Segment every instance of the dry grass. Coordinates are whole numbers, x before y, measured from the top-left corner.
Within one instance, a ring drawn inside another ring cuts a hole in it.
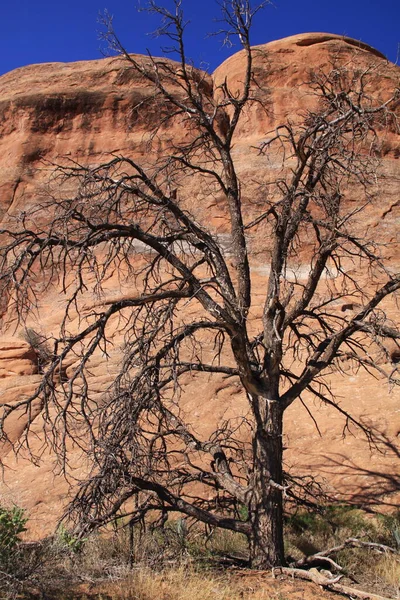
[[[247,540],[243,534],[221,529],[221,530],[214,532],[207,542],[200,538],[198,543],[200,551],[208,549],[209,552],[217,555],[227,556],[247,557],[248,551],[248,544]]]
[[[287,527],[286,544],[286,552],[296,559],[301,558],[306,555],[328,549],[340,544],[348,538],[357,538],[363,541],[380,543],[400,550],[397,533],[400,523],[400,513],[389,516],[367,515],[361,510],[347,506],[330,506],[326,512],[319,515],[300,512],[291,519]],[[343,567],[345,572],[358,582],[358,588],[400,599],[400,555],[391,553],[383,554],[367,548],[347,548],[332,557]],[[348,585],[352,585],[352,581],[348,580]]]
[[[400,562],[399,557],[388,555],[380,560],[376,566],[375,569],[376,574],[379,579],[392,588],[396,598],[400,598]]]
[[[286,600],[292,597],[288,580],[278,585],[243,569],[241,577],[237,569],[225,569],[222,565],[242,564],[247,555],[246,541],[241,535],[226,531],[216,531],[206,536],[203,528],[196,526],[182,530],[175,522],[170,522],[164,529],[142,534],[135,530],[132,558],[128,529],[110,530],[104,534],[92,535],[82,547],[65,533],[38,548],[34,557],[38,566],[22,587],[28,591],[41,590],[48,597],[61,600],[81,599],[104,600],[256,600]],[[345,507],[332,507],[323,514],[296,513],[288,523],[286,529],[286,552],[294,558],[332,547],[351,536],[396,547],[399,517],[367,517],[361,511]],[[369,548],[347,548],[332,557],[355,579],[342,582],[351,585],[357,580],[359,588],[400,600],[400,554],[378,554]],[[30,554],[22,554],[20,568],[29,567]],[[316,597],[308,591],[306,596],[293,595],[293,598],[319,598],[317,589]]]
[[[286,600],[287,597],[278,592],[274,593],[265,588],[261,583],[255,583],[251,585],[232,576],[228,573],[220,574],[210,571],[199,571],[192,567],[179,566],[159,573],[144,568],[134,571],[126,580],[105,584],[99,591],[99,596],[103,594],[115,600],[244,600]]]

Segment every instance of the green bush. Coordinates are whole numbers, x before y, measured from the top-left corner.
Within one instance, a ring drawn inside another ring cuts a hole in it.
[[[20,542],[20,534],[26,531],[25,525],[29,519],[25,518],[25,510],[15,505],[10,508],[2,506],[0,506],[0,560],[2,564],[7,563],[12,559],[18,547],[18,543]]]
[[[58,538],[61,546],[68,550],[72,554],[79,554],[81,553],[85,543],[88,540],[85,538],[80,538],[72,533],[68,530],[62,525],[58,528]]]
[[[365,514],[360,510],[352,506],[346,505],[329,505],[321,508],[318,512],[298,511],[289,517],[287,523],[289,530],[296,534],[306,533],[311,536],[316,536],[324,538],[339,537],[351,537],[364,536],[374,532],[374,524],[366,518]]]
[[[390,546],[394,546],[396,548],[400,551],[400,509],[398,511],[392,514],[384,515],[380,515],[380,520],[382,527],[381,535],[379,541]]]

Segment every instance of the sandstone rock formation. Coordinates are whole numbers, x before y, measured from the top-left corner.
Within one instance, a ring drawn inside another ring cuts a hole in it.
[[[20,68],[0,78],[0,209],[3,222],[47,198],[54,164],[71,160],[87,164],[99,164],[113,152],[148,161],[147,146],[150,133],[159,121],[161,108],[149,87],[135,75],[123,59],[109,58],[95,61],[66,64],[53,63]],[[257,47],[254,51],[254,73],[258,84],[254,92],[263,103],[254,102],[241,120],[235,141],[235,153],[241,176],[249,182],[249,196],[259,181],[273,177],[280,164],[273,156],[267,160],[258,154],[257,147],[275,127],[289,118],[294,122],[301,117],[314,101],[306,85],[310,69],[318,70],[329,64],[352,64],[354,69],[371,71],[371,93],[385,101],[399,82],[399,68],[389,62],[376,50],[349,38],[319,33],[294,36]],[[326,478],[331,493],[362,502],[366,501],[363,489],[376,487],[376,502],[392,501],[392,489],[400,479],[393,442],[400,429],[399,392],[389,390],[382,381],[376,381],[361,372],[346,378],[334,376],[331,383],[344,404],[356,400],[358,417],[377,426],[388,438],[382,438],[382,454],[376,453],[372,462],[365,441],[351,437],[342,438],[343,421],[319,405],[314,407],[322,438],[317,433],[314,424],[302,406],[292,407],[293,415],[287,430],[287,461],[301,473],[310,469]],[[9,454],[6,459],[6,485],[1,493],[26,506],[33,516],[35,535],[41,535],[51,530],[65,500],[66,485],[59,476],[54,479],[51,456],[45,453],[40,467]],[[359,231],[373,230],[375,239],[383,242],[392,269],[398,271],[400,265],[399,238],[400,215],[398,193],[400,147],[397,132],[392,128],[378,149],[386,182],[378,202],[366,209]],[[0,400],[1,404],[17,402],[21,395],[31,392],[39,378],[35,355],[29,345],[16,337],[17,332],[9,328],[0,341]],[[222,418],[240,408],[242,401],[233,385],[210,384],[203,392],[203,401],[199,407],[197,392],[188,384],[183,400],[184,409],[206,427],[208,412],[220,414]],[[204,196],[204,191],[189,182],[182,193],[183,201],[194,210],[207,211],[211,226],[220,236],[227,233],[226,215],[217,198]],[[232,89],[240,84],[244,58],[239,52],[223,63],[213,75],[198,74],[210,96],[225,79]],[[54,334],[61,320],[57,289],[48,289],[40,295],[40,323],[32,316],[29,323],[46,335]],[[256,237],[252,241],[253,255],[254,295],[260,298],[268,269],[265,241]],[[114,356],[105,367],[101,356],[93,365],[93,376],[97,377],[99,395],[113,376],[118,354],[117,348]],[[185,132],[175,123],[158,131],[158,151],[162,152],[166,140],[183,136]],[[26,416],[20,414],[10,426],[10,442],[18,441],[25,428]],[[32,442],[40,454],[42,423],[38,404]],[[123,292],[116,276],[109,281],[110,296],[115,297]],[[357,205],[357,190],[349,190],[348,202]],[[393,302],[389,307],[393,320],[400,316]],[[85,468],[77,454],[74,460],[78,471]],[[252,214],[252,199],[248,197],[248,215]],[[337,309],[352,310],[351,305]],[[11,449],[2,448],[3,456]],[[307,260],[306,249],[301,259]]]
[[[35,375],[37,372],[37,358],[33,349],[29,343],[22,340],[11,339],[9,340],[3,340],[0,349],[0,379],[11,377]]]

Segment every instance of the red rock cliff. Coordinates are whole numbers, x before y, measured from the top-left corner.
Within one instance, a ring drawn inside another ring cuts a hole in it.
[[[24,67],[0,77],[0,208],[3,219],[41,201],[51,170],[51,164],[68,159],[91,164],[101,163],[112,151],[137,157],[145,156],[148,134],[158,122],[162,108],[148,86],[119,57],[93,61],[67,64],[53,63]],[[388,62],[377,50],[348,38],[320,33],[295,36],[256,47],[254,51],[254,73],[257,83],[254,93],[262,103],[254,102],[241,120],[235,137],[235,153],[241,174],[249,183],[265,176],[265,160],[257,154],[256,146],[278,125],[288,118],[296,122],[314,102],[306,83],[311,69],[317,70],[331,64],[347,64],[356,70],[370,70],[371,93],[382,100],[387,99],[398,84],[399,68]],[[300,469],[310,465],[321,472],[320,456],[331,452],[331,456],[342,454],[365,466],[368,462],[363,442],[356,440],[341,441],[342,425],[338,419],[329,417],[323,408],[317,410],[320,429],[327,435],[320,441],[301,407],[296,409],[287,434],[289,440],[296,436],[296,450],[288,456]],[[383,241],[393,269],[399,269],[399,233],[400,217],[398,193],[400,147],[398,134],[393,130],[387,134],[379,150],[386,179],[379,202],[366,211],[359,229],[374,228],[375,238]],[[37,532],[42,533],[50,528],[59,512],[65,485],[57,479],[54,493],[49,490],[52,475],[50,459],[45,457],[39,479],[37,467],[29,463],[18,464],[18,475],[8,481],[7,493],[30,509],[38,521]],[[397,397],[381,387],[382,383],[368,380],[355,373],[350,382],[339,377],[333,382],[339,394],[356,396],[360,415],[383,424],[392,437],[400,428]],[[30,392],[37,381],[35,358],[23,341],[4,338],[0,342],[1,374],[0,401],[16,402],[22,395]],[[243,69],[243,55],[239,53],[226,60],[211,76],[199,73],[208,94],[218,93],[218,86],[226,79],[231,89],[240,86]],[[195,393],[189,392],[185,401],[194,414],[203,409],[200,421],[207,421],[207,411],[221,412],[221,418],[236,391],[229,385],[218,389],[212,385],[204,391],[204,408],[199,410]],[[186,194],[200,210],[208,210],[213,227],[223,232],[226,227],[224,211],[213,199],[204,200],[201,192],[188,184]],[[43,296],[44,316],[40,326],[45,334],[58,325],[57,296]],[[158,149],[162,151],[163,141],[186,135],[175,122],[160,132]],[[101,362],[93,365],[93,372],[98,378],[100,392],[103,383],[112,376],[112,366],[107,374]],[[375,458],[374,468],[384,470],[398,468],[382,456]],[[336,473],[331,479],[343,491],[346,486],[346,475]],[[14,426],[12,440],[23,433],[23,421],[19,420]],[[255,289],[262,284],[262,263],[255,272]],[[313,437],[313,455],[309,454],[310,438]],[[357,202],[357,197],[349,194],[349,202]],[[259,263],[263,261],[262,254],[253,259]],[[9,464],[15,468],[14,458],[9,457]],[[275,169],[273,158],[268,168]]]

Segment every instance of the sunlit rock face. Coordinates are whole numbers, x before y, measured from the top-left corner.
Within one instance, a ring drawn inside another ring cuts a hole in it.
[[[94,61],[35,65],[21,68],[0,77],[0,215],[5,223],[12,217],[48,199],[55,164],[66,164],[69,160],[96,166],[109,159],[111,153],[122,154],[147,163],[156,161],[171,141],[178,143],[189,134],[178,120],[167,120],[152,139],[165,110],[149,85],[120,57]],[[241,118],[234,141],[234,154],[244,190],[245,214],[249,220],[257,214],[260,183],[271,181],[281,169],[281,156],[259,154],[258,147],[284,122],[300,123],[308,111],[317,107],[310,89],[311,74],[346,65],[351,72],[369,72],[368,92],[378,101],[387,101],[398,83],[399,68],[385,59],[377,50],[349,38],[322,33],[311,33],[290,37],[253,48],[254,100]],[[366,442],[352,437],[342,438],[343,419],[315,403],[313,410],[322,434],[321,439],[302,405],[291,407],[286,429],[286,460],[300,472],[312,471],[327,478],[330,490],[348,499],[359,493],[361,500],[365,481],[381,502],[379,475],[399,470],[393,454],[370,456]],[[400,147],[398,133],[392,124],[375,149],[383,176],[378,198],[367,207],[357,227],[361,235],[367,230],[382,247],[391,269],[398,271],[400,260],[399,243],[400,215],[398,193]],[[51,455],[45,452],[40,468],[26,461],[16,462],[9,443],[0,449],[7,466],[16,470],[6,472],[7,486],[2,493],[28,508],[35,523],[32,534],[41,535],[51,530],[64,504],[65,483],[60,477],[53,478]],[[390,393],[383,380],[377,381],[358,371],[346,377],[332,375],[331,385],[343,400],[343,407],[356,408],[357,416],[379,427],[393,441],[400,430],[398,394]],[[7,329],[0,340],[0,403],[14,403],[31,393],[39,379],[37,355],[23,338],[24,326],[18,325]],[[245,408],[245,400],[234,384],[202,382],[202,403],[198,404],[198,389],[187,382],[182,400],[186,411],[191,413],[197,430],[207,432],[208,424],[216,415],[223,419]],[[182,203],[221,237],[230,233],[226,207],[221,199],[205,192],[196,182],[187,181],[178,192]],[[193,76],[202,82],[204,95],[220,97],[220,87],[225,81],[232,91],[239,90],[243,79],[244,54],[239,52],[221,64],[212,75],[193,70]],[[268,271],[268,241],[261,235],[251,237],[254,307],[251,318],[258,319]],[[39,294],[39,316],[32,315],[28,324],[46,336],[55,333],[61,321],[61,300],[55,288]],[[101,355],[94,360],[91,371],[101,394],[112,379],[119,357],[117,345],[106,367]],[[40,455],[42,423],[39,402],[33,415],[32,448]],[[13,444],[24,434],[27,415],[17,414],[9,426],[9,439]],[[356,207],[361,201],[358,189],[350,189],[345,197],[350,207]],[[107,282],[113,297],[124,293],[116,275]],[[393,319],[398,319],[398,310],[393,301],[388,308]],[[352,311],[355,307],[345,301],[337,310]],[[307,249],[306,244],[299,256],[306,269]],[[6,299],[1,299],[3,314],[8,309]],[[172,70],[179,67],[167,60]]]
[[[52,164],[70,159],[89,164],[101,163],[113,152],[148,160],[149,135],[159,124],[164,109],[150,86],[121,58],[109,58],[95,61],[40,64],[21,68],[0,77],[0,210],[14,212],[38,201],[45,194]],[[310,92],[310,73],[345,65],[357,72],[368,71],[368,92],[384,101],[392,94],[398,81],[398,67],[388,61],[376,50],[349,38],[321,33],[294,36],[255,47],[253,64],[255,100],[243,115],[234,141],[239,167],[249,186],[251,176],[261,177],[279,163],[278,158],[267,160],[258,156],[257,147],[274,131],[275,127],[287,121],[298,122],[303,119],[308,109],[315,107],[315,98]],[[228,59],[210,76],[194,70],[194,76],[202,79],[204,94],[220,96],[219,86],[226,80],[232,91],[239,90],[243,77],[245,55],[240,51]],[[394,239],[396,199],[394,185],[389,182],[370,224],[380,224],[385,240]],[[379,149],[386,174],[396,173],[400,151],[396,132],[392,131],[385,135]],[[186,134],[180,123],[173,120],[163,126],[151,148],[153,158],[162,152],[169,140],[180,141]],[[218,208],[209,216],[217,222],[223,215]],[[168,61],[172,69],[178,70],[178,64]]]

